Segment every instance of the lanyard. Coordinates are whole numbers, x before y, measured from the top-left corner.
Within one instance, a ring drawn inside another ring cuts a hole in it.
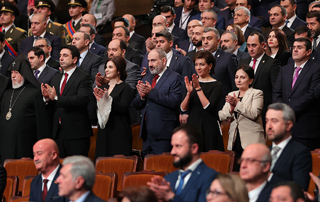
[[[180,29],[184,24],[190,17],[190,13],[191,14],[190,12],[183,22],[182,21],[182,16],[181,14],[180,25]]]
[[[99,13],[99,7],[100,7],[103,0],[98,0],[98,3],[96,4],[98,4],[96,9],[96,13]]]

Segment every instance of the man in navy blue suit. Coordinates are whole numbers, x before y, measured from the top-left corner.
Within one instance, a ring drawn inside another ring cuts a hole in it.
[[[90,41],[91,41],[89,45],[89,49],[91,52],[92,53],[101,57],[102,58],[104,57],[104,53],[106,48],[103,46],[95,42],[94,40],[96,36],[96,30],[94,26],[90,24],[82,24],[79,30],[80,31],[82,31],[90,35]]]
[[[137,110],[141,110],[141,124],[140,137],[143,138],[143,155],[152,154],[160,154],[164,152],[169,152],[171,148],[170,142],[172,130],[179,125],[179,107],[182,97],[181,93],[182,91],[182,76],[166,67],[167,62],[166,53],[161,49],[155,47],[148,55],[149,69],[150,73],[143,77],[142,81],[138,81],[137,87],[138,93],[136,97],[133,101],[133,105]]]
[[[310,56],[312,52],[310,39],[304,38],[297,38],[294,43],[293,48],[292,56],[294,63],[289,64],[281,68],[276,82],[274,86],[273,97],[273,102],[282,102],[287,104],[294,110],[297,122],[292,129],[292,135],[294,139],[308,147],[310,151],[319,147],[320,141],[319,133],[320,129],[319,122],[320,118],[319,111],[320,110],[318,102],[315,95],[315,89],[320,82],[320,70],[315,58]]]
[[[272,183],[268,182],[268,177],[270,169],[272,157],[268,148],[265,144],[251,144],[245,148],[239,161],[240,165],[240,170],[239,174],[240,178],[246,182],[246,186],[248,191],[249,201],[258,202],[269,202],[269,198],[273,185]]]
[[[49,84],[51,80],[55,75],[59,73],[59,71],[50,67],[45,64],[45,55],[44,51],[40,48],[35,46],[29,51],[27,56],[34,74],[37,79],[38,79],[39,83],[48,84]]]
[[[291,130],[295,123],[295,116],[294,112],[287,104],[281,103],[276,103],[269,105],[268,110],[266,114],[266,134],[269,140],[272,141],[272,147],[270,147],[271,153],[273,158],[272,163],[271,169],[272,173],[283,181],[294,181],[300,185],[304,190],[308,189],[310,177],[308,173],[312,171],[312,161],[311,154],[306,146],[303,145],[292,138]],[[272,175],[271,182],[274,182],[274,177]]]
[[[176,17],[174,21],[175,24],[180,28],[186,31],[188,23],[192,20],[192,16],[197,15],[195,14],[201,13],[195,9],[194,8],[194,7],[197,2],[197,0],[184,0],[184,5],[181,7],[176,7],[175,9]]]
[[[219,103],[218,109],[222,109],[223,106],[225,102],[225,96],[234,89],[236,88],[235,86],[234,77],[235,79],[235,74],[238,64],[236,56],[231,53],[226,52],[221,49],[218,49],[220,40],[220,35],[217,29],[213,28],[206,28],[203,33],[202,36],[202,43],[204,50],[206,50],[213,54],[216,60],[215,73],[211,75],[212,77],[221,82],[222,82],[223,86],[222,91],[223,92],[220,100]]]
[[[177,24],[176,26],[174,23],[174,20],[176,17],[175,11],[173,7],[169,6],[164,6],[160,8],[162,9],[161,10],[160,15],[164,16],[166,18],[168,25],[168,29],[171,34],[180,38],[181,42],[182,41],[188,38],[187,33],[187,31],[179,28]]]
[[[160,199],[164,201],[181,202],[206,202],[206,190],[209,189],[211,183],[216,177],[218,173],[214,170],[206,166],[200,157],[200,152],[202,148],[201,142],[202,136],[197,129],[190,125],[183,125],[185,126],[180,126],[174,129],[171,141],[172,148],[171,155],[173,155],[174,159],[173,165],[180,169],[166,176],[164,180],[157,176],[151,179],[151,182],[148,182],[150,189],[154,191],[158,197]]]
[[[72,156],[66,158],[63,162],[63,166],[60,171],[60,174],[56,181],[59,185],[59,196],[68,198],[70,201],[95,202],[103,202],[103,200],[98,197],[92,192],[92,188],[94,184],[95,180],[95,168],[92,161],[88,158],[83,156]]]
[[[62,46],[62,41],[60,37],[51,34],[47,32],[46,33],[46,29],[47,23],[45,17],[43,14],[37,13],[39,14],[34,14],[31,21],[31,28],[33,36],[31,36],[21,41],[21,43],[18,54],[24,53],[27,54],[30,49],[34,46],[35,41],[39,38],[47,38],[51,43],[52,50],[51,55],[54,59],[59,60],[60,51]]]
[[[286,22],[286,26],[294,30],[300,26],[305,26],[306,24],[306,22],[300,19],[296,14],[297,4],[296,0],[281,0],[280,5],[284,7],[286,9],[287,13],[287,18],[286,16],[287,21]]]
[[[59,196],[58,193],[59,191],[58,184],[55,182],[59,175],[61,167],[59,157],[59,150],[57,144],[51,139],[42,139],[35,143],[33,147],[34,161],[36,169],[41,173],[34,178],[31,184],[30,192],[30,196],[29,201],[56,202],[61,202],[68,201],[64,198]]]

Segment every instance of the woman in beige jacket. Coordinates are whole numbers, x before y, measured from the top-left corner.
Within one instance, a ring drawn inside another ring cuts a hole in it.
[[[265,143],[264,132],[262,120],[261,116],[261,112],[263,105],[263,93],[261,90],[253,89],[251,86],[254,76],[254,72],[253,68],[247,65],[243,65],[238,68],[236,72],[235,79],[236,86],[239,90],[230,93],[225,97],[226,102],[222,110],[219,111],[219,117],[221,121],[227,120],[231,123],[229,131],[228,150],[232,150],[236,152],[236,157],[240,158],[242,152],[249,144],[256,143]]]

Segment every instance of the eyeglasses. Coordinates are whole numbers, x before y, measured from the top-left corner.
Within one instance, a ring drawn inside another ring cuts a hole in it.
[[[239,165],[240,164],[245,161],[245,162],[249,164],[253,164],[254,162],[258,162],[262,163],[269,162],[266,160],[259,160],[251,158],[240,158],[238,161]]]
[[[201,20],[204,20],[202,19],[207,20],[214,20],[214,18],[205,17],[201,17]]]
[[[223,193],[216,190],[211,191],[209,188],[206,192],[206,196],[208,196],[210,194],[213,196],[218,196],[225,195],[229,196],[228,195],[227,193]]]
[[[42,48],[47,46],[49,45],[39,45],[36,47]]]

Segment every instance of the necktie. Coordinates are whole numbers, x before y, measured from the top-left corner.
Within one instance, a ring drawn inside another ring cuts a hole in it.
[[[5,34],[5,29],[2,30],[3,34]]]
[[[72,21],[72,26],[75,27],[75,21]]]
[[[297,79],[299,75],[299,71],[303,68],[299,67],[296,67],[294,77],[293,76],[292,88],[292,90],[294,86]]]
[[[317,38],[319,37],[315,37],[313,40],[313,49],[316,49],[318,44],[317,43]]]
[[[285,25],[286,27],[289,22],[289,20],[287,20],[285,21]]]
[[[42,201],[44,202],[46,198],[47,194],[47,190],[48,192],[47,187],[47,183],[49,180],[48,179],[44,179],[43,182],[43,186],[42,197]]]
[[[77,63],[77,66],[80,67],[82,60],[81,62],[79,61],[83,58],[79,57],[79,59]]]
[[[272,170],[276,162],[278,157],[277,154],[280,150],[280,147],[276,146],[275,145],[272,149],[272,162],[270,170]]]
[[[194,48],[193,43],[190,43],[190,47],[188,51],[190,52],[190,51],[194,50]]]
[[[60,94],[61,96],[62,94],[64,89],[68,78],[68,74],[66,73],[65,72],[65,77],[61,87]]]
[[[253,64],[252,68],[255,69],[255,64],[256,66],[257,59],[254,58],[253,60]]]
[[[38,74],[41,72],[38,70],[37,69],[34,73],[34,75],[36,78],[37,80],[38,78]]]
[[[159,77],[159,75],[157,74],[155,75],[154,76],[151,87],[152,87],[152,89],[155,87],[157,80]]]
[[[178,195],[180,195],[183,189],[184,179],[188,173],[189,174],[191,171],[192,170],[188,170],[186,171],[181,173],[180,177],[180,181],[177,189],[175,194]]]

